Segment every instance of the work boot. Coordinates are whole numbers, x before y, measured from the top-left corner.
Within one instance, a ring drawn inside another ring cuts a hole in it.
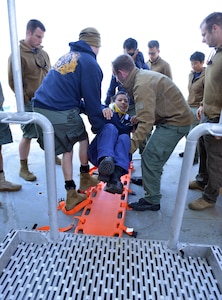
[[[198,181],[194,180],[195,181],[191,181],[189,184],[189,189],[193,190],[197,190],[204,191],[204,186],[199,183]]]
[[[121,181],[117,181],[115,182],[107,182],[106,186],[104,187],[104,191],[114,194],[122,194],[123,192],[123,183],[122,185]]]
[[[140,177],[133,177],[131,178],[131,182],[137,185],[142,186],[143,184],[142,176]]]
[[[79,189],[80,191],[84,191],[88,189],[89,187],[96,186],[98,183],[98,176],[94,175],[96,176],[90,176],[90,174],[88,173],[80,172],[80,185]]]
[[[160,204],[154,204],[150,203],[143,198],[141,198],[137,201],[139,202],[134,202],[128,203],[129,207],[133,209],[134,210],[139,211],[143,211],[147,210],[156,211],[160,210]]]
[[[66,210],[68,211],[72,209],[78,204],[85,200],[86,199],[86,195],[85,194],[81,194],[77,193],[78,192],[74,189],[67,189],[66,205],[65,206]]]
[[[205,200],[206,199],[200,198],[198,199],[193,201],[188,204],[188,207],[193,210],[200,210],[198,211],[213,207],[216,204],[214,203],[210,203]]]
[[[125,170],[122,168],[118,166],[116,166],[114,172],[110,177],[110,181],[108,182],[107,183],[105,187],[104,186],[104,191],[114,194],[116,193],[118,194],[122,194],[123,192],[123,185],[120,178],[125,174]]]
[[[0,192],[5,191],[11,192],[15,191],[19,191],[20,190],[22,186],[18,184],[15,184],[5,180],[4,172],[1,172],[0,175]]]
[[[55,164],[57,165],[61,165],[61,158],[60,158],[57,156],[55,156]]]
[[[28,166],[27,159],[25,160],[20,160],[20,174],[19,172],[20,177],[21,177],[27,181],[34,181],[36,180],[36,176],[32,173],[29,171]]]
[[[194,165],[198,164],[199,161],[198,158],[195,157],[193,162],[193,166]]]
[[[103,158],[101,162],[99,163],[98,170],[99,173],[98,180],[101,181],[107,182],[110,178],[108,177],[114,172],[115,166],[114,159],[112,157],[106,156],[108,157]]]

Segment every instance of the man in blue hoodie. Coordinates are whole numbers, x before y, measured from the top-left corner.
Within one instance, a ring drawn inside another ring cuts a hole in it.
[[[75,183],[73,179],[73,166],[72,162],[73,154],[73,147],[75,143],[79,142],[79,149],[81,166],[80,169],[80,190],[84,190],[91,186],[95,186],[98,181],[89,175],[89,169],[87,152],[88,148],[88,135],[83,121],[81,117],[81,104],[83,99],[85,111],[88,117],[91,127],[93,133],[97,134],[103,129],[104,123],[101,107],[101,85],[103,74],[101,69],[96,59],[98,53],[101,45],[100,33],[94,27],[89,27],[82,30],[79,35],[79,41],[69,43],[70,51],[59,59],[51,69],[36,92],[32,100],[34,111],[42,114],[50,120],[54,128],[55,136],[55,150],[57,155],[63,154],[62,161],[62,167],[65,183],[65,188],[67,192],[66,203],[66,209],[71,210],[79,203],[85,200],[86,196],[77,192]],[[44,149],[42,129],[38,127],[39,135],[38,141],[42,149]]]

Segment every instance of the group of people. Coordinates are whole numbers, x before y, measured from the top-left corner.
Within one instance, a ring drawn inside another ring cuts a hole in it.
[[[106,182],[105,192],[121,194],[123,190],[121,176],[127,173],[130,160],[134,152],[141,147],[141,164],[142,176],[140,180],[145,191],[144,196],[135,202],[129,203],[130,208],[141,211],[146,210],[156,211],[160,209],[161,194],[160,189],[161,177],[164,165],[180,140],[189,133],[190,129],[200,122],[218,122],[222,106],[221,97],[220,73],[222,61],[222,13],[218,12],[211,14],[204,19],[200,26],[203,42],[216,49],[215,54],[204,70],[204,56],[199,52],[194,53],[190,59],[193,70],[189,78],[189,96],[187,101],[173,81],[171,69],[168,63],[159,56],[159,41],[150,41],[148,45],[149,61],[145,64],[142,52],[138,51],[136,39],[128,38],[123,45],[123,53],[112,61],[112,76],[104,107],[101,102],[101,85],[103,77],[102,71],[97,61],[97,57],[101,44],[101,38],[98,30],[92,27],[87,27],[80,32],[78,41],[69,43],[70,51],[64,55],[51,67],[47,56],[40,47],[45,29],[38,23],[35,28],[27,29],[31,39],[35,39],[35,44],[20,45],[34,58],[33,62],[43,74],[38,85],[30,86],[23,74],[23,83],[26,95],[24,99],[26,109],[42,114],[50,120],[54,128],[55,138],[55,156],[62,154],[62,167],[67,195],[65,209],[70,210],[85,199],[86,194],[79,192],[97,184],[99,180]],[[190,209],[201,210],[215,205],[219,193],[219,189],[222,185],[221,179],[222,161],[222,139],[208,134],[200,138],[199,148],[200,164],[200,170],[195,181],[190,183],[189,188],[203,190],[203,196],[189,204]],[[34,176],[28,169],[27,162],[31,138],[36,137],[40,147],[44,149],[43,133],[40,127],[35,128],[37,136],[22,135],[27,141],[22,140],[20,154],[23,170]],[[73,169],[72,165],[73,145],[79,141],[80,177],[80,186],[78,190],[73,179]],[[96,136],[90,144],[87,132],[81,114],[85,112],[91,125],[91,130]],[[98,167],[98,178],[89,175],[89,162]],[[107,107],[112,101],[114,106]],[[199,95],[198,102],[195,95]],[[35,20],[31,22],[40,22]]]

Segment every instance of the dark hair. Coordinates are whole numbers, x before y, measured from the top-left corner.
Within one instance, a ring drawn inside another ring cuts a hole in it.
[[[119,56],[112,62],[113,71],[117,73],[119,70],[123,70],[129,72],[131,72],[135,67],[136,69],[135,63],[133,59],[130,55],[126,54],[123,54]]]
[[[221,27],[222,29],[222,13],[220,12],[216,12],[212,13],[205,18],[202,22],[200,26],[201,28],[203,24],[206,24],[206,27],[209,32],[213,31],[212,30],[212,26],[215,24]]]
[[[152,40],[148,42],[148,47],[151,48],[157,47],[155,48],[159,49],[159,42],[156,40]]]
[[[129,98],[127,93],[125,91],[121,90],[119,91],[111,98],[111,102],[115,102],[116,99],[118,95],[124,95],[128,98],[127,99],[129,103]]]
[[[128,50],[132,49],[136,50],[138,46],[138,44],[136,40],[132,38],[129,38],[125,40],[123,44],[123,49],[127,49]]]
[[[205,60],[205,54],[201,52],[196,51],[196,52],[193,53],[190,57],[190,61],[197,61],[201,62]]]
[[[40,21],[35,19],[32,19],[27,23],[26,30],[30,30],[31,34],[32,33],[39,27],[44,33],[46,31],[45,27]]]

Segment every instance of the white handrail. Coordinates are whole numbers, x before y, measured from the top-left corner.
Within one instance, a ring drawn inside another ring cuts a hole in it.
[[[222,113],[221,111],[219,123],[203,123],[197,126],[191,131],[187,137],[186,142],[183,160],[180,176],[177,192],[176,201],[170,228],[170,233],[168,243],[167,245],[169,249],[176,250],[180,249],[179,236],[181,228],[183,217],[187,196],[188,190],[191,171],[197,143],[198,140],[202,135],[209,134],[216,136],[222,136]]]
[[[55,153],[54,134],[54,130],[52,125],[50,121],[44,116],[38,113],[32,112],[24,112],[24,103],[23,96],[22,79],[21,70],[20,53],[18,44],[17,33],[16,19],[15,6],[15,0],[8,0],[8,7],[9,23],[11,44],[12,54],[12,61],[13,75],[17,107],[18,112],[14,113],[6,112],[0,112],[0,121],[7,123],[15,123],[22,124],[33,123],[37,124],[42,128],[43,134],[45,154],[46,182],[47,184],[48,206],[48,210],[50,229],[50,239],[55,242],[59,240],[59,229],[58,225],[57,204],[56,172],[55,171]]]

